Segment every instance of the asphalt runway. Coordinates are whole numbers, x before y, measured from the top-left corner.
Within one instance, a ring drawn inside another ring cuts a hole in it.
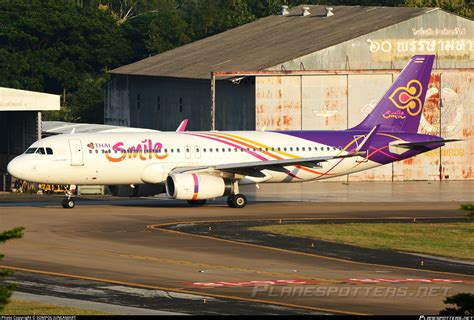
[[[263,246],[287,250],[364,263],[393,266],[415,269],[474,275],[474,261],[435,257],[429,255],[377,249],[363,248],[356,246],[326,241],[279,235],[249,230],[251,227],[273,225],[282,223],[287,224],[325,224],[337,228],[338,225],[348,223],[392,223],[419,224],[428,223],[432,224],[441,223],[471,223],[471,219],[461,218],[420,218],[416,219],[410,218],[394,219],[318,219],[288,219],[269,220],[218,222],[162,225],[150,226],[154,229],[176,231],[192,234],[207,236],[244,243],[248,242]]]
[[[241,236],[245,230],[236,228],[244,221],[316,219],[372,219],[393,221],[393,219],[462,219],[464,213],[459,208],[460,201],[451,200],[444,187],[424,184],[417,191],[426,191],[425,197],[430,201],[348,202],[331,201],[313,202],[288,202],[280,196],[281,203],[270,199],[254,202],[243,209],[230,209],[221,201],[214,201],[203,207],[188,207],[184,204],[171,201],[122,200],[106,198],[95,198],[71,210],[62,209],[56,198],[0,195],[0,224],[2,230],[17,226],[26,226],[25,238],[3,244],[0,251],[6,255],[1,264],[18,271],[13,279],[18,282],[20,292],[96,302],[166,312],[193,314],[300,314],[304,313],[345,314],[435,314],[445,307],[442,300],[447,296],[460,292],[472,292],[474,288],[474,277],[470,271],[474,266],[464,265],[467,270],[432,270],[360,261],[355,261],[350,255],[333,257],[295,247],[270,246],[260,240]],[[378,183],[372,183],[370,191],[374,199],[383,199],[382,194],[377,194]],[[196,234],[182,228],[190,225],[208,229]],[[438,196],[435,190],[443,190],[443,201],[433,201]],[[341,188],[361,188],[353,183],[349,186],[340,184]],[[232,238],[222,239],[222,234],[227,232]],[[463,184],[463,188],[472,189],[472,184]],[[411,186],[404,195],[409,200]],[[458,195],[457,190],[451,188],[452,195]],[[397,198],[403,195],[399,189]],[[338,189],[336,183],[330,188]]]

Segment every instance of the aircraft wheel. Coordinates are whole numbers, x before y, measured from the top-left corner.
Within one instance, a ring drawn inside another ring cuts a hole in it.
[[[227,199],[227,203],[229,207],[233,207],[233,201],[234,195],[229,195]]]
[[[75,204],[75,201],[73,199],[69,199],[65,198],[67,199],[63,199],[62,203],[62,207],[66,209],[70,209],[74,208]]]
[[[237,194],[233,196],[232,203],[232,207],[237,208],[243,208],[247,205],[247,201],[246,197],[242,194]]]
[[[192,206],[203,206],[206,202],[206,200],[188,200],[188,204]]]

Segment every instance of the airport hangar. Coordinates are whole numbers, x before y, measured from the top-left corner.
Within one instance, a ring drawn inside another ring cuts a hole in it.
[[[436,54],[436,59],[419,132],[451,138],[468,139],[406,161],[335,179],[346,181],[459,180],[474,179],[474,142],[472,138],[474,122],[474,22],[437,8],[338,6],[330,7],[315,5],[296,7],[290,10],[283,8],[281,14],[268,17],[110,71],[111,79],[105,90],[105,123],[163,130],[174,130],[183,118],[190,118],[189,130],[304,130],[345,129],[356,125],[373,107],[413,54]]]
[[[51,94],[0,87],[0,187],[0,191],[8,191],[10,188],[10,177],[6,170],[8,162],[16,156],[22,153],[34,142],[42,138],[42,130],[41,111],[51,111],[60,109],[60,96]]]

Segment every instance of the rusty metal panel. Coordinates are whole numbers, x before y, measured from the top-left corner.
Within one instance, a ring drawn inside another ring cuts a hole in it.
[[[302,76],[302,130],[343,130],[347,128],[347,75],[319,75],[315,76]],[[342,176],[322,181],[347,181],[347,176]]]
[[[394,174],[393,179],[395,181],[428,180],[439,180],[440,150],[438,149],[403,161],[395,162],[393,165],[393,170]],[[419,127],[418,133],[434,135],[440,135],[440,116],[439,99],[440,77],[439,72],[433,72],[431,76],[426,97],[425,104]],[[399,76],[396,73],[394,77]]]
[[[348,102],[349,106],[348,119],[348,127],[350,128],[355,126],[361,122],[373,109],[377,103],[392,83],[392,74],[350,74],[348,77]],[[383,166],[349,175],[349,181],[392,181],[392,164]]]
[[[302,130],[343,130],[347,128],[347,75],[319,75],[317,76],[304,76],[302,79]]]
[[[393,81],[392,74],[350,74],[348,77],[348,102],[349,106],[348,121],[348,127],[350,128],[355,126],[361,122],[372,110],[391,85]]]
[[[474,72],[459,72],[453,71],[447,72],[443,71],[441,74],[441,85],[442,89],[441,94],[442,103],[441,112],[441,130],[443,138],[450,139],[464,139],[464,141],[450,143],[441,148],[441,154],[442,166],[441,179],[446,180],[451,180],[474,179],[474,89]]]
[[[256,95],[256,130],[265,128],[268,130],[301,130],[301,77],[297,76],[270,76],[268,77],[256,77],[255,85]]]

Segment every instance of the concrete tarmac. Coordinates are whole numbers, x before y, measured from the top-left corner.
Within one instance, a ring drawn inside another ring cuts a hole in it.
[[[280,314],[322,313],[339,314],[434,314],[446,307],[443,302],[444,297],[460,292],[472,292],[474,288],[474,276],[466,274],[405,268],[360,262],[285,249],[275,249],[262,246],[247,239],[240,241],[228,241],[214,238],[211,229],[207,236],[156,229],[149,227],[164,224],[186,225],[201,222],[283,219],[335,219],[462,218],[464,213],[459,208],[458,194],[467,192],[424,183],[419,187],[401,188],[385,202],[387,189],[371,182],[371,198],[381,202],[357,201],[288,202],[280,193],[278,202],[273,199],[250,203],[245,209],[230,209],[221,201],[213,201],[203,207],[189,207],[182,203],[171,201],[122,200],[117,204],[107,198],[92,200],[98,202],[66,210],[52,198],[47,201],[35,201],[36,197],[21,200],[33,204],[22,206],[7,195],[0,210],[0,229],[22,226],[26,227],[24,239],[9,242],[0,248],[7,257],[0,263],[20,272],[18,280],[23,292],[36,293],[23,290],[21,275],[51,276],[62,286],[74,281],[93,281],[126,287],[208,297],[206,307],[184,308],[179,304],[147,305],[146,300],[131,306],[171,312],[194,314],[227,313],[232,314],[258,313],[266,311],[242,307],[242,303],[265,306]],[[352,189],[356,192],[362,188],[356,182],[348,185],[338,183],[330,186],[332,191]],[[211,308],[213,299],[226,302],[226,308]],[[416,199],[427,199],[423,202],[407,201],[416,190]],[[473,182],[463,183],[463,190],[472,190]],[[319,187],[322,195],[329,183],[321,183]],[[289,193],[287,188],[286,197],[298,197]],[[102,300],[101,303],[122,303]],[[137,296],[132,289],[128,294]],[[257,193],[257,198],[266,196]]]

